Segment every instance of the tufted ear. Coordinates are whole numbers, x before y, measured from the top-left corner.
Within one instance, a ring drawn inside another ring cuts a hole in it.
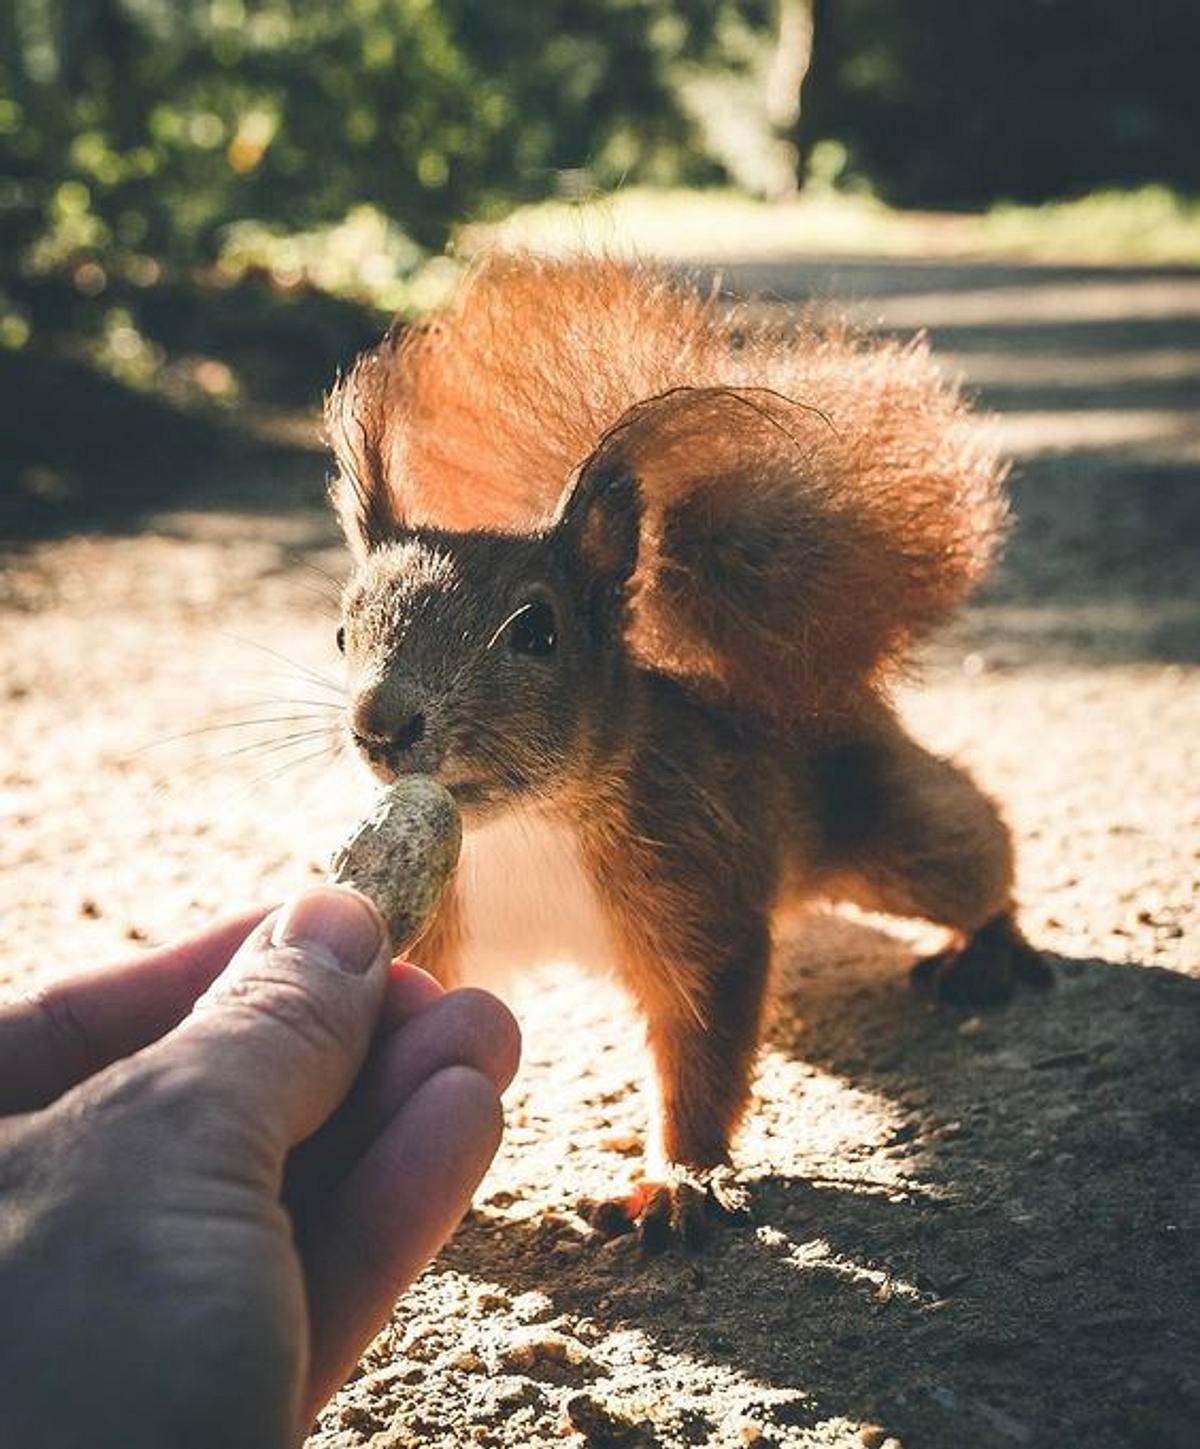
[[[404,526],[388,474],[389,441],[387,384],[392,345],[390,340],[358,358],[348,374],[340,378],[325,404],[325,435],[334,453],[338,470],[330,485],[330,497],[351,551],[359,558],[399,535]]]
[[[617,589],[630,578],[637,566],[642,508],[640,489],[634,476],[624,468],[612,465],[615,460],[595,459],[584,465],[560,508],[557,529],[568,541],[592,580]]]

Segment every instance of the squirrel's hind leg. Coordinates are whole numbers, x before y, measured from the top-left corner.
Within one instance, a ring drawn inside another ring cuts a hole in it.
[[[889,721],[890,727],[833,746],[815,760],[815,780],[821,831],[821,887],[828,895],[891,914],[929,919],[954,933],[951,947],[916,964],[913,985],[953,1005],[974,1006],[1002,1005],[1020,985],[1042,988],[1052,985],[1053,975],[1046,961],[1025,939],[1014,917],[1012,838],[995,805],[961,768],[924,750]]]
[[[963,944],[917,961],[910,977],[914,988],[950,1005],[987,1007],[1006,1003],[1020,985],[1040,990],[1053,986],[1053,973],[1042,954],[1028,943],[1010,911],[996,916],[975,932]]]

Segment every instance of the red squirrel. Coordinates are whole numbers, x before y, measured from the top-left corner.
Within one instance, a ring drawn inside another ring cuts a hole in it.
[[[985,571],[1004,526],[1003,471],[955,388],[940,376],[922,340],[906,345],[725,303],[646,264],[509,255],[481,263],[441,313],[361,357],[330,398],[326,418],[339,469],[331,493],[355,560],[338,637],[350,671],[349,733],[380,779],[427,772],[451,789],[465,820],[464,853],[453,886],[413,958],[444,982],[466,980],[489,958],[579,956],[616,972],[643,1013],[659,1091],[649,1184],[598,1214],[607,1229],[637,1227],[648,1245],[700,1237],[749,1094],[769,974],[773,919],[798,903],[829,897],[943,925],[953,944],[914,969],[924,985],[951,1003],[987,1005],[1051,976],[1014,921],[1012,839],[996,808],[963,771],[910,739],[889,704],[888,686],[918,638],[942,621]]]

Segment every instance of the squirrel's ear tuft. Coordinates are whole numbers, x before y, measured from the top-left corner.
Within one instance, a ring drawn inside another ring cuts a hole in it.
[[[388,475],[389,434],[387,424],[387,385],[390,344],[386,342],[378,348],[361,356],[346,376],[340,378],[325,404],[325,435],[334,453],[338,470],[330,485],[330,497],[351,550],[360,557],[397,536],[403,526]]]
[[[603,464],[584,466],[561,508],[558,527],[571,541],[576,552],[591,576],[596,580],[619,586],[629,579],[637,566],[642,507],[639,485],[630,472]]]

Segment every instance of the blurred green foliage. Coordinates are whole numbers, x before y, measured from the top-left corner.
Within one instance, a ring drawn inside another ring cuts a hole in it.
[[[464,221],[494,218],[515,202],[644,182],[712,181],[739,165],[713,137],[719,91],[695,86],[697,74],[726,78],[742,153],[750,149],[747,100],[770,60],[782,0],[163,0],[6,0],[0,7],[0,278],[73,269],[81,293],[98,292],[117,277],[142,286],[206,266],[231,247],[241,276],[269,236],[313,237],[354,217],[358,231],[340,242],[348,266],[371,228],[379,232],[375,263],[403,276]],[[1200,185],[1195,59],[1200,50],[1200,6],[1193,0],[969,0],[789,0],[810,6],[816,37],[796,131],[803,166],[822,140],[842,147],[845,178],[896,204],[930,206],[1041,199],[1114,184]],[[316,285],[314,241],[290,270]],[[0,343],[19,341],[20,321],[0,324]]]
[[[0,432],[14,440],[0,455],[0,505],[10,477],[18,515],[67,517],[83,497],[157,496],[165,476],[211,482],[199,466],[274,411],[311,407],[338,367],[378,335],[390,311],[421,311],[448,281],[442,246],[466,222],[492,223],[519,203],[617,193],[636,210],[643,186],[657,187],[647,224],[669,254],[793,237],[882,251],[929,246],[918,217],[899,223],[887,205],[981,207],[998,199],[1039,201],[1112,185],[1142,189],[1055,213],[1009,210],[953,244],[1046,253],[1049,234],[1077,257],[1100,230],[1145,258],[1195,256],[1196,213],[1185,199],[1145,184],[1200,189],[1195,62],[1200,50],[1200,2],[1190,0],[848,0],[0,0]],[[779,43],[785,14],[814,22],[811,59],[796,110],[767,104],[768,79],[783,57],[793,91],[807,65]],[[807,183],[800,208],[757,206],[738,197],[663,205],[661,187],[732,181],[780,201],[797,175]]]
[[[561,173],[585,164],[596,185],[614,185],[627,175],[673,178],[705,168],[691,161],[691,126],[673,99],[669,66],[711,46],[720,6],[664,0],[543,0],[531,5],[471,0],[178,0],[9,0],[0,10],[0,240],[7,263],[19,258],[38,272],[92,254],[133,280],[213,260],[225,227],[254,218],[293,233],[342,219],[356,204],[372,203],[422,246],[439,247],[454,220],[493,213],[515,198],[547,193]]]

